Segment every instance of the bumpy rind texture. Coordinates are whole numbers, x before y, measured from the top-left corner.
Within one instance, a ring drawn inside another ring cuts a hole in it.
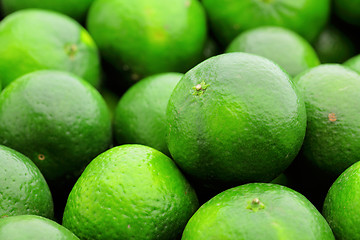
[[[126,0],[96,0],[90,8],[87,20],[87,27],[99,47],[103,57],[114,66],[123,71],[130,73],[132,80],[138,80],[145,76],[163,72],[184,72],[199,62],[202,56],[202,52],[207,35],[206,18],[204,10],[201,4],[196,0],[134,0],[130,1]]]
[[[323,209],[323,214],[333,231],[337,240],[355,240],[360,239],[360,233],[359,229],[360,219],[358,213],[360,209],[360,161],[354,164],[341,174],[331,187],[324,202]]]
[[[49,218],[53,218],[54,213],[52,196],[46,181],[40,171],[32,161],[21,153],[0,144],[0,197],[1,201],[0,206],[0,218],[7,216],[22,215],[38,215]]]
[[[360,154],[360,128],[358,121],[360,114],[358,110],[358,106],[360,98],[360,75],[348,68],[337,64],[324,64],[306,71],[295,78],[294,81],[302,93],[306,105],[307,117],[307,126],[306,135],[302,149],[302,152],[306,159],[316,167],[336,177],[340,175],[345,169],[357,161]]]
[[[231,240],[235,239],[240,240],[255,240],[260,239],[275,240],[282,239],[301,240],[305,239],[310,240],[333,240],[335,239],[331,230],[325,219],[311,203],[302,195],[288,188],[275,184],[255,183],[251,183],[227,190],[219,194],[200,207],[200,208],[189,221],[183,233],[182,240],[205,240],[212,239]]]
[[[297,154],[303,141],[306,125],[306,115],[304,102],[288,75],[274,63],[262,57],[244,53],[227,53],[206,60],[185,74],[175,88],[169,100],[167,111],[168,133],[167,141],[169,150],[175,162],[187,173],[199,180],[237,184],[253,181],[270,181],[276,177],[290,164]],[[196,90],[199,85],[203,87],[198,91]]]
[[[18,11],[4,18],[0,24],[0,80],[5,87],[17,78],[23,75],[37,70],[52,69],[71,72],[82,78],[97,87],[99,85],[100,71],[99,55],[96,45],[87,31],[78,23],[74,20],[62,14],[46,10],[30,9]]]
[[[124,239],[147,239],[158,240],[167,239],[172,240],[181,234],[187,222],[198,207],[198,202],[195,192],[169,157],[154,149],[146,146],[133,144],[115,147],[101,154],[90,163],[75,185],[69,196],[66,206],[63,219],[63,225],[72,231],[82,239],[92,239],[96,240],[107,239],[111,240]]]
[[[47,180],[55,180],[63,177],[68,174],[76,174],[96,156],[107,149],[111,143],[111,124],[110,115],[107,105],[97,90],[88,83],[71,74],[64,72],[43,70],[27,74],[10,84],[0,95],[0,143],[21,152],[32,160],[39,168]]]

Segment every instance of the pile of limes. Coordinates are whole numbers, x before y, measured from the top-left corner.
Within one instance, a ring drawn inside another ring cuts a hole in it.
[[[360,40],[354,33],[360,30],[360,2],[353,0],[171,0],[0,0],[0,240],[118,240],[123,239],[174,240],[261,240],[360,240],[360,104],[360,52],[355,43]]]

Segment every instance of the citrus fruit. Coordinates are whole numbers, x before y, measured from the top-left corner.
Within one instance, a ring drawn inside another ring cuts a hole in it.
[[[87,31],[78,23],[74,20],[64,15],[54,12],[43,10],[30,9],[18,11],[5,17],[0,24],[0,81],[2,81],[3,86],[7,86],[9,83],[22,75],[38,70],[50,69],[68,71],[73,73],[86,80],[96,87],[99,83],[99,74],[100,68],[97,48]]]
[[[283,67],[291,76],[295,76],[305,70],[320,64],[320,62],[313,48],[306,40],[296,33],[290,30],[280,27],[272,27],[266,26],[248,30],[242,33],[233,40],[227,48],[226,52],[244,52],[251,53],[265,57],[273,61]]]
[[[135,0],[131,1],[123,0],[96,0],[90,8],[87,20],[87,25],[88,29],[98,46],[104,58],[109,62],[118,68],[130,73],[132,80],[138,80],[145,76],[163,72],[181,72],[186,71],[201,60],[203,47],[207,36],[206,19],[204,11],[198,0],[175,0],[171,1],[163,0]]]
[[[166,133],[166,108],[171,94],[176,85],[183,75],[180,73],[163,73],[148,77],[135,84],[123,95],[118,103],[115,113],[114,126],[115,135],[118,143],[120,144],[129,143],[136,143],[146,145],[154,148],[168,155],[169,154],[165,139]]]
[[[334,0],[333,9],[337,16],[339,17],[346,22],[355,25],[359,26],[360,24],[360,1],[356,0]]]
[[[306,106],[307,118],[307,129],[302,151],[305,158],[313,165],[317,168],[336,177],[342,173],[345,169],[358,160],[360,152],[360,128],[358,121],[360,114],[357,107],[360,99],[360,75],[350,69],[337,64],[325,64],[306,71],[295,78],[294,81],[303,95]]]
[[[80,240],[74,234],[64,227],[53,221],[46,218],[34,215],[22,215],[18,216],[7,217],[0,219],[0,239],[3,240],[50,240]]]
[[[111,138],[111,124],[109,111],[103,99],[96,89],[86,82],[71,74],[66,72],[43,70],[25,75],[14,81],[3,90],[0,95],[0,143],[19,151],[35,162],[47,180],[54,180],[81,170],[91,160],[110,146]]]
[[[224,45],[229,44],[237,35],[243,31],[261,26],[268,25],[280,26],[291,29],[310,41],[314,40],[315,38],[327,21],[330,10],[330,0],[299,0],[295,1],[291,0],[244,0],[240,1],[234,0],[202,0],[203,4],[209,18],[210,23],[210,27],[218,41]]]
[[[323,214],[333,231],[337,240],[355,240],[360,239],[360,232],[358,227],[360,223],[360,218],[358,213],[360,210],[360,172],[360,162],[356,162],[342,173],[336,180],[331,187],[324,202]]]
[[[0,145],[0,197],[1,201],[0,208],[0,218],[5,216],[22,215],[28,214],[29,215],[40,215],[49,218],[53,218],[53,203],[51,193],[47,184],[41,172],[31,160],[22,154],[10,148]]]
[[[305,239],[312,240],[325,240],[329,239],[334,240],[334,237],[330,228],[326,221],[314,206],[304,196],[289,188],[277,184],[257,183],[251,183],[229,189],[217,195],[200,207],[187,224],[182,236],[182,240],[197,240],[214,239],[231,240],[235,239],[242,240],[255,240],[260,239],[275,240],[282,239],[301,240]]]
[[[92,239],[96,240],[105,239],[152,239],[156,240],[167,239],[175,239],[183,230],[187,222],[198,207],[198,202],[195,192],[170,158],[155,149],[142,145],[131,144],[115,147],[101,154],[92,161],[87,167],[76,183],[69,196],[63,219],[63,225],[72,231],[82,239]]]
[[[341,63],[348,59],[355,54],[355,47],[352,41],[342,32],[338,29],[333,26],[329,25],[321,32],[317,38],[314,43],[314,47],[318,55],[321,62],[324,63]]]
[[[348,67],[360,74],[360,54],[357,55],[349,59],[345,62],[343,64]]]
[[[94,0],[78,0],[75,2],[71,0],[53,0],[49,1],[35,0],[2,0],[0,3],[2,6],[4,13],[7,15],[11,13],[22,9],[31,8],[46,9],[55,11],[60,12],[69,16],[79,21],[83,21],[85,18],[88,9],[93,1]]]
[[[253,181],[271,181],[281,173],[292,161],[299,151],[304,137],[306,125],[306,115],[304,103],[287,73],[270,60],[256,55],[244,53],[228,53],[209,58],[186,73],[176,86],[170,98],[167,109],[167,123],[168,127],[167,142],[169,150],[174,160],[184,172],[200,180],[235,184]]]

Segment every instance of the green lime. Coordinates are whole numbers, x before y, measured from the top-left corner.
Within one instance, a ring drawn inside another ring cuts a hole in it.
[[[4,86],[7,86],[10,82],[23,75],[38,70],[51,69],[71,72],[86,80],[95,86],[98,86],[100,70],[99,57],[97,48],[88,32],[78,23],[74,20],[64,15],[54,12],[43,10],[30,9],[18,11],[5,17],[0,23],[0,80]]]
[[[22,154],[10,148],[0,145],[0,197],[1,201],[0,208],[0,217],[19,215],[40,215],[49,218],[53,218],[54,213],[52,196],[48,186],[41,172],[31,160]]]
[[[306,125],[306,115],[304,103],[295,86],[288,75],[277,65],[266,58],[246,53],[228,53],[213,57],[201,63],[186,73],[175,88],[170,98],[167,109],[168,136],[167,141],[169,150],[174,160],[185,172],[199,180],[215,183],[219,182],[237,184],[252,181],[271,181],[287,168],[298,153],[304,138]]]
[[[360,125],[357,123],[360,116],[358,109],[358,103],[360,100],[360,75],[350,69],[337,64],[325,64],[311,69],[297,76],[294,80],[303,95],[306,106],[307,118],[307,126],[306,135],[302,150],[304,157],[316,167],[334,176],[340,175],[345,169],[358,160],[360,153]]]
[[[333,26],[329,25],[321,32],[317,38],[314,43],[314,47],[322,63],[341,63],[348,59],[355,54],[355,47],[352,41],[342,32],[338,29]]]
[[[349,59],[345,62],[343,64],[348,67],[360,74],[360,54],[357,55]]]
[[[342,173],[336,180],[331,187],[324,202],[323,214],[333,231],[337,240],[356,240],[360,239],[360,228],[359,230],[360,218],[359,214],[360,208],[360,162],[356,162]]]
[[[56,71],[43,70],[27,74],[11,83],[0,93],[0,144],[8,146],[22,153],[31,159],[39,168],[47,180],[54,180],[75,172],[79,171],[97,155],[105,150],[110,146],[111,138],[111,124],[109,111],[106,104],[97,90],[88,83],[69,73]]]
[[[87,23],[89,31],[97,43],[104,58],[119,69],[131,73],[132,80],[138,80],[143,77],[157,73],[166,72],[184,72],[193,66],[201,60],[203,48],[207,35],[206,20],[205,13],[199,1],[195,0],[134,0],[130,1],[126,0],[96,0],[90,8]]]
[[[90,163],[76,183],[69,196],[64,214],[63,225],[74,232],[82,239],[91,239],[96,240],[105,239],[109,240],[128,239],[151,239],[158,240],[167,239],[172,240],[181,234],[187,222],[198,207],[198,202],[195,192],[171,159],[157,150],[146,146],[133,144],[115,147],[101,154]]]
[[[74,234],[64,227],[53,221],[46,218],[34,215],[22,215],[18,216],[7,217],[0,219],[0,239],[3,240],[80,240]]]
[[[13,12],[23,9],[31,8],[46,9],[56,11],[67,15],[79,21],[83,21],[87,13],[88,9],[93,1],[94,0],[78,0],[75,2],[72,0],[31,0],[1,0],[0,4],[2,5],[2,8],[5,14],[7,15]]]
[[[331,230],[325,219],[311,203],[301,194],[289,188],[275,184],[257,183],[250,183],[227,190],[217,195],[200,207],[187,224],[181,240],[206,240],[210,239],[233,240],[256,240],[260,239],[275,240],[283,239],[292,240],[333,240],[335,239]]]
[[[130,143],[136,143],[146,145],[154,148],[168,155],[169,153],[165,139],[166,133],[166,108],[171,94],[176,85],[184,74],[178,73],[162,73],[145,78],[131,87],[121,98],[117,106],[115,114],[114,128],[116,139],[119,144]]]
[[[320,64],[320,62],[313,48],[306,40],[296,33],[290,30],[280,27],[265,26],[245,31],[238,36],[231,42],[226,51],[227,52],[244,52],[251,53],[265,57],[273,61],[283,67],[291,76],[295,76],[305,70]]]
[[[279,26],[291,29],[310,41],[314,40],[315,38],[327,21],[330,10],[330,0],[268,0],[244,0],[240,1],[236,0],[202,0],[203,4],[210,20],[210,26],[219,42],[226,46],[240,33],[246,30],[261,26],[270,25]]]
[[[360,26],[360,1],[358,0],[334,0],[333,9],[337,16],[338,16],[343,20],[348,23],[355,25]]]

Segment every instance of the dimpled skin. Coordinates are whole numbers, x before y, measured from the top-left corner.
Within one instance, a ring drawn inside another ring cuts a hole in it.
[[[39,168],[47,180],[55,180],[81,170],[94,157],[108,148],[111,142],[111,125],[110,114],[105,102],[95,88],[88,83],[69,73],[56,71],[43,70],[25,75],[12,83],[0,94],[0,143],[19,151],[31,159]]]
[[[276,184],[256,183],[251,183],[227,190],[217,195],[203,205],[198,210],[189,221],[183,233],[182,240],[207,240],[211,239],[232,240],[256,240],[260,239],[275,240],[283,239],[290,240],[333,240],[335,239],[329,226],[324,218],[312,204],[304,196],[293,190]],[[259,205],[253,203],[253,199],[259,199]]]
[[[45,10],[28,9],[30,10],[21,10],[7,16],[0,23],[0,81],[2,81],[3,86],[7,86],[10,82],[23,75],[38,70],[52,69],[71,72],[86,80],[94,86],[98,86],[99,82],[100,68],[99,57],[97,47],[88,32],[78,23],[74,20],[62,14]]]
[[[318,168],[336,177],[340,175],[344,170],[358,160],[360,153],[360,127],[357,120],[360,118],[360,113],[358,109],[360,97],[360,75],[348,68],[337,64],[325,64],[306,71],[295,78],[294,81],[302,93],[306,105],[307,117],[307,129],[302,151],[306,159]]]
[[[116,109],[114,123],[114,129],[117,142],[121,144],[128,143],[137,143],[152,147],[162,152],[167,155],[170,155],[165,141],[166,131],[166,109],[171,93],[183,75],[180,73],[162,73],[145,78],[132,86],[121,98]]]
[[[193,66],[201,60],[203,47],[207,36],[206,17],[201,4],[196,0],[134,0],[130,1],[126,0],[96,0],[89,10],[87,21],[87,26],[91,34],[94,38],[104,58],[113,65],[118,68],[132,73],[132,80],[138,80],[142,77],[163,72],[184,72]]]
[[[280,27],[260,27],[255,29],[249,30],[242,33],[231,42],[226,51],[227,52],[244,52],[251,53],[268,58],[281,66],[288,73],[293,77],[305,70],[320,64],[319,60],[316,53],[310,44],[298,34],[290,30]]]
[[[10,148],[0,145],[0,206],[0,218],[5,216],[24,215],[40,215],[49,218],[53,218],[53,202],[50,190],[41,172],[31,160],[22,154]]]
[[[66,206],[63,219],[63,225],[72,231],[82,239],[102,240],[135,239],[149,239],[158,240],[167,239],[172,240],[181,234],[187,222],[198,207],[198,202],[195,192],[169,157],[154,149],[146,146],[133,144],[115,147],[101,154],[90,163],[75,185],[69,196]]]
[[[360,233],[359,228],[360,220],[358,212],[360,211],[360,163],[356,162],[342,173],[332,185],[325,199],[323,209],[323,214],[333,231],[337,240],[355,240],[360,239]]]
[[[60,12],[74,18],[79,21],[83,21],[85,18],[88,9],[93,1],[94,0],[77,0],[75,5],[73,0],[53,0],[49,1],[37,0],[2,0],[0,4],[1,4],[5,14],[7,15],[15,11],[27,8],[35,8],[46,9],[55,11]]]
[[[266,25],[271,25],[280,26],[291,29],[304,37],[310,41],[314,40],[317,35],[327,21],[330,10],[330,0],[324,0],[263,0],[203,0],[204,7],[209,17],[210,22],[210,26],[214,32],[218,40],[225,45],[229,43],[242,31]]]
[[[74,234],[64,227],[53,221],[43,217],[32,215],[22,215],[20,216],[14,216],[0,219],[0,239],[3,240],[80,240]]]
[[[276,177],[290,164],[297,154],[301,146],[305,134],[306,122],[305,106],[294,85],[287,74],[278,66],[266,58],[246,53],[229,53],[213,57],[203,62],[185,74],[175,88],[170,98],[167,109],[168,134],[167,141],[169,150],[174,160],[185,172],[198,179],[208,181],[238,184],[253,181],[271,181]],[[196,86],[202,82],[208,85],[205,90],[196,91]]]

